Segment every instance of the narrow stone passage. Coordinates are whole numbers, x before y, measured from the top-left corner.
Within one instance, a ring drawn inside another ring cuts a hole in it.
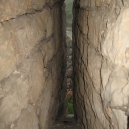
[[[82,129],[129,129],[129,0],[4,0],[0,0],[0,129]],[[72,6],[65,6],[65,2],[71,3],[69,2],[73,1],[73,7],[72,12],[69,12]],[[67,110],[67,103],[69,99],[74,100],[69,102],[69,110]],[[68,114],[74,114],[76,119],[80,124],[75,121],[73,116],[69,116]],[[71,16],[73,12],[73,24],[71,28]],[[71,113],[71,104],[74,108],[74,113]],[[66,38],[70,38],[71,37],[66,47]],[[65,12],[65,7],[67,7],[69,13]],[[68,21],[66,22],[64,17],[68,17]]]
[[[66,118],[62,119],[58,119],[54,126],[53,125],[53,129],[81,129],[81,125],[75,121],[74,116],[75,115],[68,115]]]

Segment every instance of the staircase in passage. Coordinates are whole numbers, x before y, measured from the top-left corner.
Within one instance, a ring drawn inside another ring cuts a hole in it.
[[[76,122],[73,115],[68,115],[66,118],[62,119],[58,119],[53,127],[53,129],[82,129],[80,124]]]

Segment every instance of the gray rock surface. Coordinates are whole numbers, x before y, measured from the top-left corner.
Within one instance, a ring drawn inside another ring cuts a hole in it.
[[[65,40],[64,23],[60,21],[64,20],[64,8],[62,0],[6,0],[8,1],[1,0],[0,3],[0,129],[50,129],[53,123],[55,118],[57,117],[58,109],[61,106],[65,103],[65,93],[63,88],[60,88],[64,85],[65,69],[65,53],[64,55],[65,47]]]
[[[129,1],[125,0],[75,0],[74,5],[74,17],[73,30],[74,34],[72,39],[74,45],[72,51],[72,41],[65,42],[65,15],[63,1],[64,0],[0,0],[0,129],[51,129],[54,122],[57,116],[61,117],[66,112],[66,97],[65,93],[74,89],[74,102],[75,116],[81,123],[84,129],[125,129],[129,128],[129,80]],[[67,85],[69,89],[66,89],[66,75],[67,77]],[[73,57],[73,61],[71,53],[74,53]],[[65,71],[67,67],[67,72]]]
[[[77,117],[81,120],[83,124],[85,129],[127,129],[128,116],[129,112],[129,103],[128,99],[129,93],[128,74],[129,62],[128,64],[129,32],[129,2],[126,0],[123,1],[119,0],[103,0],[87,0],[89,1],[81,0],[76,0],[74,5],[75,9],[74,20],[74,39],[73,37],[74,45],[74,71],[75,99],[74,104],[75,110]]]

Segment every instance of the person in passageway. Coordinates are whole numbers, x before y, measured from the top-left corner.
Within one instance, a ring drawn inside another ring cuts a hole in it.
[[[71,85],[69,86],[67,86],[67,90],[66,97],[68,98],[72,98],[73,94],[72,87]]]

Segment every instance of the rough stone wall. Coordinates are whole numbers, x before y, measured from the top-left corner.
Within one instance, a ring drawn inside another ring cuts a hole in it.
[[[74,31],[74,67],[74,84],[75,98],[74,102],[75,112],[76,116],[82,121],[84,129],[127,129],[127,117],[129,114],[129,67],[129,1],[125,0],[75,0],[74,5],[74,25],[73,23]]]
[[[62,96],[65,70],[64,71],[65,66],[64,63],[65,59],[64,52],[65,47],[64,46],[65,37],[63,33],[63,14],[64,8],[62,0],[0,0],[0,129],[50,129],[51,126],[56,116],[57,116],[58,108],[63,105],[62,101],[64,96]]]

